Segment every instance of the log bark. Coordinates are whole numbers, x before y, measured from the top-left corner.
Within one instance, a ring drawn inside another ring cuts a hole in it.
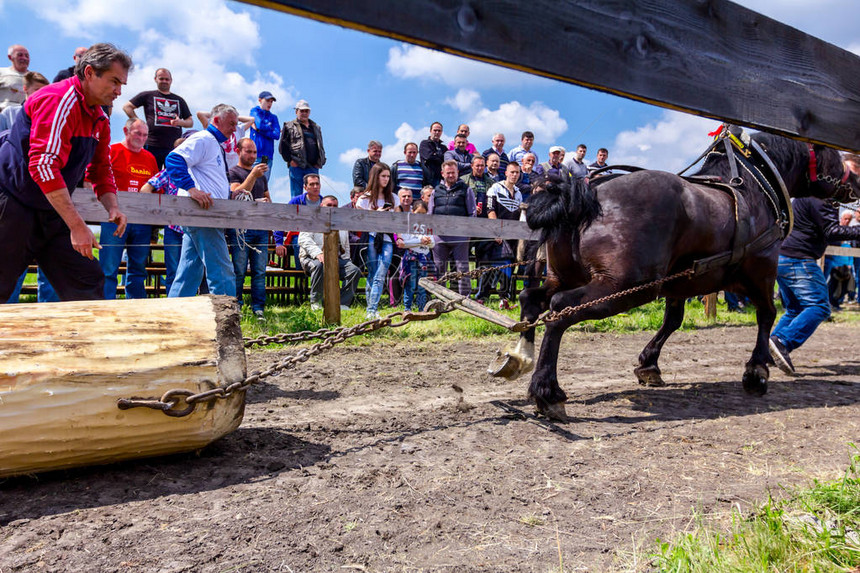
[[[170,389],[184,389],[195,393],[243,380],[246,376],[245,356],[237,308],[229,296],[0,305],[0,477],[196,450],[236,429],[243,419],[245,396],[241,391],[226,399],[200,404],[191,415],[180,418],[168,417],[161,411],[144,408],[119,410],[116,401],[122,398],[159,398]]]

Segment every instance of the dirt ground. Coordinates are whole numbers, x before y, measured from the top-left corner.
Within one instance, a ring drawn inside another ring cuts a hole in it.
[[[791,379],[774,368],[769,392],[763,399],[745,396],[738,380],[756,333],[749,327],[717,327],[674,335],[661,360],[667,388],[638,387],[631,370],[650,333],[627,335],[568,333],[561,353],[560,379],[570,398],[571,423],[556,426],[519,413],[534,410],[523,399],[527,382],[497,380],[484,373],[499,344],[496,340],[425,345],[378,343],[333,351],[250,391],[244,424],[237,431],[198,453],[0,481],[0,572],[25,571],[263,572],[268,571],[538,571],[624,571],[648,569],[642,559],[657,538],[667,539],[688,526],[693,511],[722,512],[784,494],[781,486],[809,483],[813,478],[835,478],[848,464],[850,442],[860,439],[860,357],[855,349],[860,327],[826,324],[793,357],[800,375]],[[250,353],[249,370],[261,368],[285,352]]]

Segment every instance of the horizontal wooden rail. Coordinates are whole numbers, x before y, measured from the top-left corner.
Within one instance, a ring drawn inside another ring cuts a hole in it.
[[[215,200],[209,209],[203,209],[191,198],[163,195],[119,192],[118,197],[120,207],[131,223],[158,225],[182,225],[203,227],[322,232],[337,230],[384,232],[401,234],[414,233],[489,238],[524,239],[537,237],[524,222],[482,219],[465,217],[370,211],[362,210],[223,200]],[[107,213],[91,190],[79,189],[73,195],[75,206],[86,222],[95,223],[107,221]]]
[[[860,257],[860,248],[856,248],[835,246],[828,246],[825,252],[825,255],[843,256],[854,257]]]
[[[860,149],[860,57],[727,0],[580,0],[564,2],[545,0],[409,0],[241,0],[253,4],[559,80],[665,107],[846,149]],[[810,10],[810,17],[827,10],[826,5]],[[828,17],[852,17],[834,12]]]

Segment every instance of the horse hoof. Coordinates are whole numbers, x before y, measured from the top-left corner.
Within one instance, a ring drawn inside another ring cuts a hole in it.
[[[569,420],[568,416],[567,416],[564,402],[558,402],[560,403],[549,404],[542,408],[538,408],[540,413],[548,418],[562,422],[568,422]]]
[[[488,368],[488,373],[495,377],[502,377],[512,381],[533,369],[534,363],[534,344],[526,341],[521,337],[516,346],[512,349],[505,352],[497,351],[497,358]]]
[[[649,387],[662,387],[666,385],[663,379],[662,380],[660,369],[654,366],[645,367],[641,366],[634,369],[634,372],[637,377],[639,384]]]
[[[763,365],[757,365],[750,369],[746,370],[742,379],[743,387],[746,393],[758,397],[764,396],[767,392],[767,386],[769,375],[769,369]]]

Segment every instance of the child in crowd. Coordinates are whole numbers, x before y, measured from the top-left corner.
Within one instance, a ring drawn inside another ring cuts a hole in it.
[[[399,235],[396,242],[397,246],[405,250],[401,259],[399,278],[404,287],[404,305],[406,311],[411,311],[415,301],[418,311],[422,310],[426,302],[426,290],[418,285],[419,279],[427,276],[427,269],[431,265],[430,258],[431,249],[436,245],[432,235],[412,234]],[[419,200],[415,200],[412,205],[412,213],[421,214],[426,214],[427,210],[426,202]]]

